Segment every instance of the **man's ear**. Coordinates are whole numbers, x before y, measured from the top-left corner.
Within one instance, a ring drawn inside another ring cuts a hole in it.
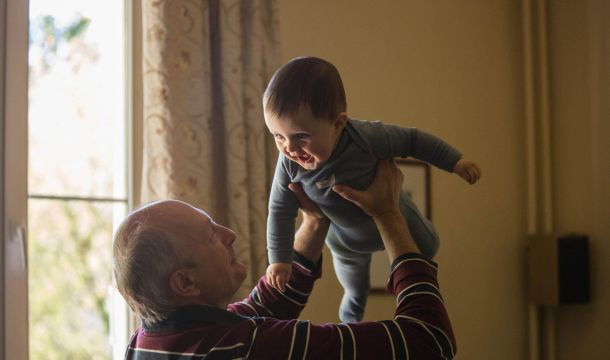
[[[198,296],[201,292],[199,288],[195,284],[190,272],[186,270],[176,270],[170,275],[169,279],[169,283],[170,289],[176,296],[185,297],[191,297]]]
[[[335,119],[333,123],[336,129],[341,130],[344,128],[348,120],[348,117],[346,112],[340,112]]]

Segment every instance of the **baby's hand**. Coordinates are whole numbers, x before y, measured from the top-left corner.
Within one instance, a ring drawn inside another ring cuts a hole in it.
[[[474,184],[480,179],[481,175],[481,170],[478,165],[471,161],[461,158],[456,164],[453,171],[461,177],[470,184]]]
[[[285,285],[291,277],[292,264],[288,263],[275,263],[269,265],[266,272],[267,280],[270,285],[280,291],[285,291]]]

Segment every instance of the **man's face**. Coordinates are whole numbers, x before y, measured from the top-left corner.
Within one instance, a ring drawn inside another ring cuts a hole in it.
[[[308,107],[301,106],[295,114],[281,117],[269,112],[265,112],[265,119],[267,127],[275,139],[275,142],[279,152],[283,154],[289,159],[297,163],[303,168],[307,170],[319,169],[330,157],[337,143],[343,129],[345,125],[346,117],[345,113],[341,113],[336,119],[329,119],[315,118]]]
[[[176,251],[192,278],[194,284],[200,291],[199,300],[204,303],[220,307],[226,306],[245,279],[246,273],[246,267],[237,260],[232,246],[236,238],[235,233],[229,229],[214,222],[208,214],[201,210],[184,203],[178,203],[179,205],[173,216],[180,218],[181,234],[180,240],[176,247]]]

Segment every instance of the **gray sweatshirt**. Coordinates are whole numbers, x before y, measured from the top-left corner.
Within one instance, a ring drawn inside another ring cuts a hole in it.
[[[358,251],[371,252],[380,249],[379,244],[366,245],[368,239],[374,238],[371,227],[372,219],[354,204],[344,199],[332,190],[334,184],[344,184],[359,190],[365,190],[373,181],[378,160],[396,157],[411,157],[431,164],[451,173],[457,161],[461,158],[461,153],[439,138],[415,128],[404,128],[375,121],[365,121],[350,119],[347,124],[332,154],[326,163],[318,169],[306,170],[281,154],[278,159],[269,199],[269,212],[267,224],[267,242],[269,263],[291,263],[295,230],[295,219],[300,205],[288,187],[289,183],[299,183],[308,197],[317,204],[334,226],[345,230],[352,235],[354,242],[359,242]]]

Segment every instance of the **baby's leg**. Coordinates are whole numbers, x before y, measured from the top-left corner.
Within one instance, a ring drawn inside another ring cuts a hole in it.
[[[327,237],[327,243],[331,251],[333,258],[333,264],[338,279],[344,289],[344,293],[339,310],[339,317],[342,322],[357,322],[362,320],[366,304],[370,286],[370,271],[371,254],[356,253],[344,247],[338,238],[334,228],[330,228]]]
[[[400,203],[401,211],[407,222],[412,236],[423,256],[431,260],[437,253],[440,243],[439,238],[434,228],[433,224],[422,215],[416,205],[407,194],[403,192],[400,197]]]

